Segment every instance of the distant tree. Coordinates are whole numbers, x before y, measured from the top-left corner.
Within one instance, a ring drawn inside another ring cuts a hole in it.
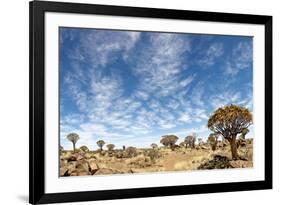
[[[75,133],[71,133],[67,135],[67,139],[72,142],[73,146],[73,151],[77,150],[76,149],[76,144],[79,139],[79,135]]]
[[[113,151],[115,146],[114,144],[108,144],[106,145],[108,150],[111,151]]]
[[[231,148],[232,158],[234,159],[238,159],[239,157],[237,151],[236,139],[237,135],[242,133],[244,129],[249,127],[252,123],[252,115],[250,111],[246,108],[236,105],[228,105],[230,106],[225,106],[218,109],[211,115],[208,121],[208,128],[216,134],[218,134],[222,136],[230,142]]]
[[[86,146],[84,145],[80,147],[80,151],[81,150],[84,152],[89,152],[89,148]]]
[[[123,151],[125,151],[126,147],[124,144],[122,147]]]
[[[184,141],[187,148],[187,146],[188,146],[192,148],[195,148],[196,136],[197,136],[194,132],[193,134],[186,137]]]
[[[98,146],[99,146],[101,151],[104,149],[102,149],[105,143],[103,140],[99,140],[96,142]]]
[[[176,142],[178,139],[178,137],[174,135],[166,135],[162,136],[162,137],[160,141],[160,143],[164,145],[166,147],[170,147],[173,151],[174,149],[174,145],[175,147]]]
[[[159,146],[155,143],[152,143],[151,146],[153,149],[157,149],[158,147]]]
[[[128,157],[133,157],[137,156],[137,149],[134,147],[131,146],[126,148],[126,152]]]
[[[215,133],[211,133],[208,138],[208,142],[210,145],[213,151],[215,151],[217,146],[218,141],[218,137]]]

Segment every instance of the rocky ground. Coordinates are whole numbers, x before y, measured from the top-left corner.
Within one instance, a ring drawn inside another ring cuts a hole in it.
[[[169,171],[208,169],[218,169],[241,168],[249,168],[253,167],[253,139],[247,139],[245,144],[238,147],[239,160],[232,160],[231,157],[230,146],[226,143],[220,142],[216,150],[212,151],[209,145],[205,144],[197,145],[193,148],[178,147],[174,150],[162,147],[157,149],[137,149],[136,153],[132,155],[123,150],[103,151],[79,151],[75,152],[71,151],[61,151],[60,158],[60,176],[74,176],[97,175],[113,174],[136,173],[150,172]]]

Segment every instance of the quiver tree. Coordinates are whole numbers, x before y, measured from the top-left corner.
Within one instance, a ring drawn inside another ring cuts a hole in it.
[[[152,143],[151,145],[152,149],[156,149],[155,150],[159,147],[158,146],[156,143]]]
[[[187,149],[187,145],[188,146],[192,148],[195,148],[196,134],[191,134],[193,135],[190,135],[185,138],[184,142],[186,146]]]
[[[174,135],[164,135],[160,141],[160,143],[164,145],[165,147],[169,147],[173,150],[174,150],[175,144],[178,139],[178,137]]]
[[[98,147],[100,147],[101,152],[103,150],[102,147],[104,146],[105,142],[103,140],[99,140],[95,143],[97,143]]]
[[[81,150],[84,152],[89,152],[89,148],[86,146],[84,145],[80,147],[80,151]]]
[[[217,146],[218,141],[218,137],[215,133],[211,133],[208,138],[208,142],[210,145],[213,151],[215,151]]]
[[[106,146],[108,150],[109,151],[113,151],[115,147],[115,145],[113,144],[107,144]]]
[[[210,117],[208,121],[208,128],[215,133],[220,135],[222,136],[230,142],[231,148],[232,158],[234,159],[238,159],[237,147],[236,142],[236,138],[238,134],[242,133],[244,129],[249,127],[252,123],[252,115],[250,111],[246,108],[240,106],[234,105],[228,105],[230,106],[225,106],[216,110]]]
[[[71,133],[67,135],[67,139],[71,142],[72,142],[73,146],[73,150],[74,152],[76,148],[76,144],[79,139],[79,135],[75,133]]]

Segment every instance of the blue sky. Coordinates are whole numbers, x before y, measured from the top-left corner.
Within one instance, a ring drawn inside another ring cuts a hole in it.
[[[213,35],[183,34],[152,32],[141,32],[119,31],[73,28],[60,28],[60,137],[61,145],[66,149],[71,149],[71,144],[66,140],[66,135],[71,132],[76,132],[81,137],[76,146],[86,145],[92,149],[97,149],[96,141],[102,139],[107,143],[113,143],[119,148],[123,145],[129,146],[148,147],[152,143],[159,143],[160,137],[166,134],[174,134],[180,137],[179,143],[189,134],[196,132],[201,138],[206,138],[210,132],[206,126],[208,118],[218,107],[232,103],[242,105],[252,110],[252,83],[253,79],[252,46],[252,37]],[[252,130],[248,135],[253,137]]]

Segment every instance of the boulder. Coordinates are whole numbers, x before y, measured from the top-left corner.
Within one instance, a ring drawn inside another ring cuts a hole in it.
[[[78,176],[78,174],[75,170],[75,172],[73,172],[69,175],[72,176]]]
[[[229,159],[225,156],[218,155],[214,155],[213,159],[203,163],[200,165],[199,165],[198,169],[220,169],[229,168],[231,167],[229,163]]]
[[[80,154],[76,155],[76,160],[80,160],[84,159],[84,154]]]
[[[206,146],[202,145],[201,144],[201,149],[205,149],[204,150],[208,149]]]
[[[90,171],[93,173],[97,171],[99,168],[97,163],[96,160],[92,159],[88,161],[89,167],[90,167]]]
[[[114,171],[112,169],[106,168],[100,168],[102,169],[98,169],[95,173],[95,175],[99,175],[110,174],[114,174]]]
[[[77,176],[85,176],[90,175],[90,173],[85,171],[78,171]]]
[[[68,173],[71,173],[75,171],[76,170],[76,166],[77,162],[69,162],[68,164],[67,162],[66,168],[68,169]]]
[[[69,152],[65,152],[61,154],[60,159],[63,160],[69,160],[69,159],[72,155],[72,153],[68,151]]]
[[[68,170],[66,166],[62,167],[60,167],[60,176],[67,176],[68,172]]]
[[[229,163],[232,169],[233,168],[241,168],[252,167],[252,163],[248,161],[242,160],[233,160],[229,162]]]
[[[89,172],[89,167],[88,162],[84,160],[81,160],[77,163],[76,168],[77,170]]]

